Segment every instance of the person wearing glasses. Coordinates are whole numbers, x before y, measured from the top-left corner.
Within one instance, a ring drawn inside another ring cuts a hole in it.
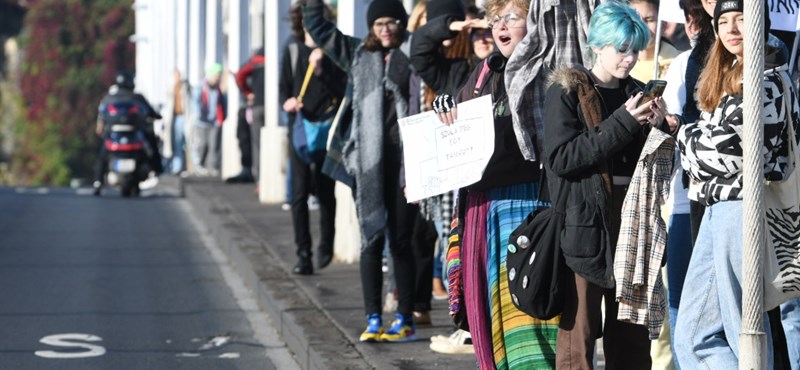
[[[457,236],[461,243],[460,258],[460,269],[448,261],[449,279],[457,282],[459,270],[463,284],[463,303],[450,308],[466,307],[465,313],[479,369],[554,369],[558,319],[538,320],[516,309],[508,289],[508,274],[506,263],[508,239],[514,228],[523,222],[528,214],[542,205],[538,202],[539,182],[539,162],[525,160],[517,143],[504,81],[505,66],[507,59],[527,34],[526,16],[530,2],[525,0],[488,0],[486,4],[488,24],[499,51],[478,64],[456,98],[442,94],[434,100],[434,109],[443,123],[458,125],[455,102],[462,102],[486,95],[492,96],[494,121],[490,123],[495,129],[494,151],[480,181],[459,190],[457,208]],[[463,317],[464,312],[455,311],[455,318]]]
[[[340,165],[334,172],[346,171],[345,180],[352,185],[362,240],[360,266],[363,294],[368,328],[359,336],[362,342],[404,342],[416,339],[413,317],[415,262],[410,240],[418,207],[407,202],[399,181],[402,164],[402,144],[397,120],[407,115],[409,92],[410,63],[407,54],[410,35],[406,30],[408,16],[401,2],[396,0],[372,1],[367,10],[367,21],[370,31],[364,40],[345,35],[323,17],[322,0],[308,0],[304,9],[304,25],[316,44],[342,69],[348,74],[348,90],[352,91],[351,120],[338,125],[333,138],[344,141],[340,155],[329,149],[325,165]],[[398,299],[397,313],[390,327],[383,331],[381,295],[383,289],[382,256],[386,237],[393,260]],[[343,134],[345,127],[349,128],[349,133]]]

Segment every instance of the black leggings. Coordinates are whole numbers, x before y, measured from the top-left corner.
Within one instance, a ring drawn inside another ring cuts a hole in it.
[[[405,315],[410,315],[413,309],[415,276],[416,272],[414,256],[411,245],[411,240],[415,218],[419,211],[416,205],[408,204],[398,180],[401,164],[399,156],[401,152],[394,155],[388,153],[393,150],[387,150],[384,154],[384,202],[387,214],[387,229],[383,234],[368,241],[362,248],[360,259],[360,267],[365,309],[367,315],[382,312],[382,298],[383,284],[382,257],[385,243],[388,237],[388,244],[394,266],[394,273],[398,296],[398,313]]]

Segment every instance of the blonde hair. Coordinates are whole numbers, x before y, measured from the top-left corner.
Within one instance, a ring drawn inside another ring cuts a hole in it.
[[[426,1],[421,1],[417,3],[410,14],[407,29],[408,31],[413,32],[426,23],[427,19]]]
[[[486,11],[486,18],[490,19],[490,18],[500,14],[499,13],[508,3],[512,3],[515,7],[523,11],[522,18],[526,19],[529,9],[530,1],[522,0],[486,0],[484,7]]]

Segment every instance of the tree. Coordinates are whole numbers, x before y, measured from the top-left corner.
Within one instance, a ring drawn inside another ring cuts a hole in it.
[[[25,19],[23,44],[25,59],[23,63],[22,92],[26,106],[26,121],[17,128],[18,144],[13,169],[28,184],[43,184],[64,185],[73,177],[89,177],[100,142],[93,132],[97,114],[97,105],[110,84],[116,71],[123,69],[133,71],[135,63],[135,48],[128,40],[134,29],[134,14],[131,8],[132,0],[33,0],[28,2],[29,8]]]

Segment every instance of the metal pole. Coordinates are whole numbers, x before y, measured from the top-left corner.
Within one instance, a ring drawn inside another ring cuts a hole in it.
[[[659,57],[660,51],[660,45],[662,37],[662,22],[659,15],[657,23],[656,33],[655,38],[654,61],[654,66],[653,79],[659,79],[660,75]]]
[[[765,239],[763,189],[763,158],[761,154],[763,143],[763,131],[762,106],[764,59],[764,0],[746,0],[744,13],[748,15],[748,20],[745,24],[744,41],[745,45],[744,62],[744,85],[743,118],[746,123],[743,128],[743,172],[745,193],[743,197],[743,266],[742,323],[740,337],[739,370],[758,370],[767,368],[766,347],[766,336],[763,325],[763,252]]]

